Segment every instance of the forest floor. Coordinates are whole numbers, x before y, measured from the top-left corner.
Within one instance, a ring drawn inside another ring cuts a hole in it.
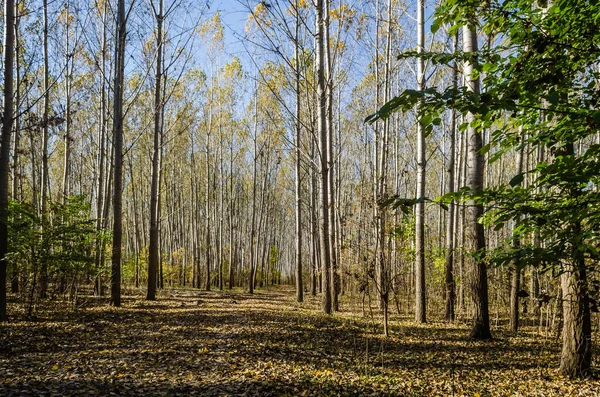
[[[467,326],[433,321],[425,325],[416,325],[407,318],[398,320],[394,314],[388,339],[375,332],[373,319],[363,316],[359,308],[330,316],[320,313],[318,299],[309,296],[304,304],[296,304],[291,287],[262,289],[253,295],[241,292],[204,292],[188,290],[164,291],[157,302],[144,301],[141,295],[125,296],[123,306],[117,309],[108,306],[105,300],[88,297],[75,311],[68,303],[50,301],[38,309],[35,321],[24,321],[24,308],[13,302],[8,305],[13,321],[0,325],[0,396],[112,395],[125,396],[193,395],[204,396],[319,396],[324,395],[387,396],[600,396],[600,380],[568,381],[557,374],[561,345],[555,338],[540,336],[532,326],[515,337],[500,329],[494,329],[495,339],[489,343],[469,340]]]

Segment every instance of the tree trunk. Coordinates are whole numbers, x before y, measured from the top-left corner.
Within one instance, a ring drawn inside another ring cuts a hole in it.
[[[7,261],[5,258],[8,246],[8,232],[7,228],[9,189],[10,157],[10,147],[13,122],[13,76],[14,54],[14,20],[15,4],[14,0],[5,0],[4,5],[4,47],[3,51],[4,61],[3,69],[4,75],[3,103],[4,107],[2,116],[2,132],[0,150],[0,322],[7,321],[6,293]]]
[[[445,291],[446,295],[445,318],[446,321],[454,321],[455,317],[455,305],[456,297],[454,273],[454,254],[455,244],[454,221],[456,216],[455,203],[451,202],[448,207],[446,230],[445,278]],[[449,139],[449,151],[447,167],[447,193],[455,192],[455,174],[456,130],[456,110],[451,109],[451,121]],[[456,60],[453,65],[452,76],[452,85],[456,91],[458,84],[458,66]],[[458,45],[458,33],[453,36],[453,49],[456,53]]]
[[[520,290],[521,286],[520,280],[522,271],[522,267],[519,254],[517,253],[514,257],[513,262],[511,265],[511,278],[510,301],[510,328],[511,332],[516,333],[518,332],[519,324],[519,298],[518,294]],[[524,148],[522,148],[517,152],[516,165],[516,175],[522,174],[523,170]],[[520,238],[517,236],[513,236],[513,249],[518,250],[521,244]],[[524,140],[524,136],[521,130],[520,136],[521,144]],[[518,215],[515,221],[516,225],[519,221],[520,217]]]
[[[19,58],[20,58],[19,31],[19,22],[20,20],[18,7],[15,7],[14,30],[14,55],[17,61],[15,64],[15,69],[16,79],[15,84],[16,88],[15,93],[14,108],[13,112],[16,113],[14,120],[15,129],[14,134],[13,165],[13,169],[12,173],[13,177],[13,183],[12,200],[21,200],[19,193],[21,189],[21,176],[19,172],[19,164],[20,131],[20,118],[19,114],[20,98],[20,82],[21,82]],[[12,263],[11,292],[18,295],[19,289],[19,269],[17,263]],[[9,28],[9,26],[5,26],[5,28]]]
[[[300,119],[301,115],[300,104],[301,99],[300,86],[300,64],[299,41],[300,18],[299,13],[299,0],[295,1],[295,40],[294,44],[295,58],[295,97],[296,101],[295,110],[295,127],[296,131],[295,144],[296,148],[295,153],[295,184],[296,216],[296,298],[298,302],[303,302],[303,266],[302,261],[303,257],[302,252],[302,211],[301,188],[301,126]]]
[[[324,24],[325,67],[326,103],[326,114],[328,162],[328,192],[329,232],[328,231],[331,273],[330,277],[331,287],[332,311],[339,311],[338,299],[339,293],[339,274],[336,253],[336,241],[335,216],[336,212],[335,195],[335,169],[334,165],[335,161],[333,147],[334,134],[333,129],[333,72],[330,41],[330,1],[325,1]]]
[[[49,172],[48,162],[49,118],[49,69],[48,38],[48,19],[47,0],[43,0],[43,41],[44,75],[43,80],[44,84],[43,105],[43,121],[42,130],[43,134],[42,141],[42,163],[41,186],[41,217],[42,221],[41,225],[42,253],[41,259],[40,290],[40,298],[44,298],[47,296],[48,280],[48,264],[45,258],[48,249],[43,236],[46,230],[48,221],[47,209]]]
[[[159,254],[158,198],[159,190],[159,154],[161,150],[160,144],[162,105],[161,93],[162,89],[161,83],[162,79],[162,59],[163,37],[162,27],[163,25],[163,0],[159,0],[158,6],[158,10],[155,9],[154,2],[151,3],[154,11],[157,31],[156,35],[157,53],[156,61],[154,103],[154,127],[153,142],[150,202],[150,235],[148,257],[148,271],[147,300],[156,300],[157,276]]]
[[[418,200],[415,211],[416,218],[415,221],[415,257],[416,261],[415,268],[415,321],[419,323],[426,323],[426,301],[425,278],[425,231],[424,226],[425,218],[424,207],[426,168],[426,152],[425,133],[423,124],[420,119],[417,125],[417,189],[416,196]],[[419,0],[417,13],[418,41],[417,52],[421,54],[424,50],[424,0]],[[424,59],[419,57],[417,63],[417,77],[418,89],[421,91],[425,89]]]
[[[64,204],[70,193],[69,180],[71,165],[71,99],[71,84],[73,69],[73,63],[71,59],[72,55],[71,53],[69,32],[70,22],[69,14],[70,12],[70,7],[69,0],[66,1],[66,11],[67,15],[66,22],[66,36],[65,47],[66,51],[65,70],[65,102],[66,100],[65,117],[64,158],[63,169],[62,192],[62,201]]]
[[[111,275],[111,305],[118,307],[121,305],[121,260],[122,238],[122,194],[123,186],[122,182],[123,150],[123,93],[125,49],[126,37],[125,0],[119,0],[116,27],[115,60],[114,94],[113,127],[114,163],[113,192],[113,241]]]
[[[257,138],[258,130],[258,103],[256,97],[254,101],[254,146],[253,173],[252,194],[251,223],[250,244],[250,263],[249,286],[249,293],[254,294],[255,278],[255,268],[256,254],[255,250],[256,240],[256,207],[257,185],[257,164],[259,155],[258,150]]]
[[[99,234],[107,220],[103,221],[104,207],[104,201],[107,196],[104,196],[105,176],[105,144],[107,132],[106,117],[106,64],[107,42],[107,12],[108,2],[105,2],[103,9],[103,20],[102,47],[101,51],[102,61],[100,68],[101,77],[102,75],[100,106],[100,124],[98,130],[98,154],[97,165],[98,169],[97,190],[96,215],[96,229],[98,236],[96,240],[95,265],[96,272],[95,289],[96,295],[101,295],[101,282],[100,271],[103,264],[105,246],[103,241]]]
[[[564,376],[571,378],[577,378],[589,375],[591,364],[592,345],[591,336],[591,320],[587,284],[586,270],[584,261],[580,260],[576,267],[572,265],[566,265],[560,277],[563,303],[563,338],[560,371]]]
[[[471,295],[473,311],[471,337],[478,339],[491,339],[489,319],[487,273],[485,258],[485,240],[483,224],[479,223],[479,219],[483,214],[483,206],[472,199],[468,199],[467,203],[465,231],[465,246],[471,254],[467,259],[472,270],[472,291]],[[482,138],[479,132],[471,125],[476,116],[469,112],[465,118],[469,125],[467,132],[467,162],[466,185],[470,187],[472,194],[478,194],[483,188],[484,162],[481,154]],[[463,30],[464,49],[465,53],[474,53],[478,52],[477,35],[474,27],[464,25]],[[480,94],[480,85],[479,78],[474,78],[473,73],[476,66],[476,61],[465,63],[464,69],[465,81],[468,89],[476,94]]]
[[[322,310],[327,314],[331,314],[332,310],[331,271],[331,261],[329,239],[329,215],[328,182],[329,178],[328,165],[328,141],[327,120],[326,116],[327,112],[327,100],[325,74],[324,29],[325,31],[324,6],[323,1],[330,1],[328,0],[317,0],[316,5],[316,22],[317,26],[316,43],[317,67],[318,127],[318,134],[320,141],[320,156],[321,190],[320,202],[321,218],[320,238],[323,284]]]

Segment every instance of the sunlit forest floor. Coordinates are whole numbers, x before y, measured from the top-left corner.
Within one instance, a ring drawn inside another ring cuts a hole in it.
[[[556,338],[540,336],[533,327],[525,328],[518,338],[496,328],[493,342],[469,341],[467,325],[434,321],[418,327],[407,318],[399,320],[392,315],[392,336],[386,339],[379,335],[379,318],[364,317],[359,307],[351,312],[346,302],[343,312],[332,317],[321,314],[319,300],[309,296],[304,304],[296,304],[293,288],[281,287],[262,290],[251,296],[240,290],[229,292],[204,292],[188,290],[163,291],[158,302],[147,302],[142,295],[126,295],[122,309],[108,307],[106,300],[91,297],[80,299],[76,310],[66,302],[50,301],[38,308],[36,320],[24,321],[25,308],[13,302],[8,306],[14,321],[0,325],[0,396],[86,395],[153,396],[157,395],[244,396],[317,396],[322,395],[391,396],[600,396],[599,380],[567,381],[556,374],[561,348]]]

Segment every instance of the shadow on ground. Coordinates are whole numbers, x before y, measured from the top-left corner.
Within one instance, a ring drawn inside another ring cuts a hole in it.
[[[180,395],[220,396],[225,395],[261,396],[282,395],[433,395],[465,394],[497,395],[535,388],[557,379],[554,370],[559,345],[553,340],[527,337],[511,338],[497,330],[495,341],[475,342],[468,339],[465,326],[436,323],[425,326],[415,326],[405,321],[392,322],[393,337],[385,339],[370,332],[370,320],[348,314],[332,317],[321,314],[316,304],[293,302],[291,289],[279,289],[257,294],[180,291],[169,292],[155,302],[148,302],[136,297],[126,297],[122,308],[114,309],[90,298],[76,313],[57,303],[49,303],[40,312],[40,321],[25,321],[21,319],[0,326],[2,341],[0,350],[0,395],[119,395],[123,396]],[[568,388],[555,382],[544,395],[568,395]],[[598,391],[598,381],[585,386]]]

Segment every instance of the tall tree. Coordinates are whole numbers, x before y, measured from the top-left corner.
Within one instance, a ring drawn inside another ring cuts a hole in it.
[[[118,0],[115,41],[115,62],[113,106],[113,125],[114,165],[113,188],[113,241],[111,275],[111,304],[117,307],[121,306],[121,264],[123,231],[122,191],[123,187],[123,158],[124,112],[123,100],[125,63],[125,50],[127,30],[126,28],[127,18],[125,10],[125,0]]]
[[[302,185],[301,180],[301,96],[300,88],[301,78],[300,64],[301,62],[300,53],[300,18],[299,1],[296,0],[294,5],[295,21],[294,53],[295,63],[294,65],[295,102],[295,168],[296,230],[296,297],[298,302],[303,302],[303,259],[302,251],[303,247],[302,240],[302,198],[301,189]]]
[[[415,321],[421,323],[426,322],[426,302],[425,279],[425,235],[424,227],[425,219],[424,206],[426,171],[426,156],[425,129],[422,121],[420,118],[417,124],[417,189],[416,193],[417,201],[415,213],[415,256],[416,260],[415,269]],[[417,19],[417,34],[418,40],[417,51],[420,55],[424,50],[424,0],[418,0]],[[418,56],[417,61],[417,82],[419,91],[423,91],[425,87],[424,58]]]
[[[42,251],[47,251],[48,247],[45,245],[46,241],[43,237],[43,232],[48,226],[48,189],[49,175],[48,152],[49,131],[50,89],[49,78],[50,74],[49,69],[48,36],[48,2],[45,0],[43,2],[43,57],[44,61],[43,88],[42,145],[42,163],[41,186],[41,205],[40,209],[41,221],[41,227]],[[46,255],[41,255],[41,261],[40,290],[40,297],[45,298],[47,294],[48,282],[48,263],[46,259]]]
[[[65,4],[65,103],[65,125],[64,148],[63,174],[62,183],[62,201],[64,204],[70,193],[69,180],[71,169],[71,156],[72,144],[71,129],[72,119],[71,115],[72,111],[72,100],[71,96],[72,88],[72,83],[74,68],[74,52],[70,38],[71,14],[70,0],[67,0]]]
[[[446,321],[453,321],[455,317],[456,287],[454,273],[454,261],[455,243],[456,239],[454,231],[456,212],[455,203],[453,201],[449,203],[448,209],[446,229],[445,275],[445,291],[446,295],[445,318]],[[447,193],[452,193],[455,189],[455,168],[456,146],[456,110],[451,108],[450,115],[450,124],[448,142],[448,151],[447,174],[446,180],[447,186]],[[458,86],[458,65],[455,60],[452,67],[452,87],[455,91]],[[458,45],[458,33],[453,34],[453,50],[456,54]]]
[[[20,174],[20,160],[19,153],[21,134],[21,117],[19,117],[19,107],[21,100],[20,90],[19,88],[21,83],[20,52],[21,47],[20,42],[20,10],[19,12],[18,2],[15,6],[14,39],[15,46],[14,50],[16,59],[15,66],[15,80],[14,84],[16,87],[14,97],[14,108],[13,112],[17,114],[14,119],[14,144],[13,148],[12,193],[11,200],[21,200],[20,192],[22,189],[22,178]],[[11,289],[12,293],[17,294],[20,288],[19,281],[19,267],[15,260],[12,264],[13,271],[11,279]]]
[[[519,325],[519,297],[522,268],[522,264],[520,258],[519,251],[521,244],[518,234],[513,234],[513,247],[515,251],[514,259],[511,265],[510,271],[511,273],[511,281],[509,302],[510,304],[510,331],[517,334]],[[525,148],[521,147],[516,156],[516,171],[517,175],[521,175],[523,171],[524,154]],[[523,135],[522,128],[520,128],[521,132],[520,142],[525,140]],[[514,224],[518,224],[519,220],[517,217]]]
[[[13,88],[14,49],[15,45],[14,39],[15,35],[14,29],[15,19],[15,4],[14,0],[5,0],[4,5],[4,39],[3,52],[4,60],[3,69],[4,73],[3,102],[2,133],[0,145],[0,322],[7,321],[7,303],[6,298],[7,292],[6,288],[7,266],[6,254],[8,250],[8,226],[7,228],[8,214],[9,184],[10,162],[10,147],[12,130],[14,117]]]
[[[331,314],[332,310],[331,271],[331,262],[329,238],[329,195],[328,190],[329,180],[328,139],[327,116],[327,94],[325,72],[325,44],[325,26],[326,20],[324,16],[325,11],[324,2],[330,0],[316,0],[316,39],[317,97],[317,133],[319,137],[321,186],[320,207],[321,216],[320,235],[320,242],[322,266],[323,288],[322,305],[322,309],[326,314]]]
[[[489,319],[487,269],[485,259],[485,245],[484,228],[480,220],[483,213],[483,205],[470,198],[467,203],[465,231],[465,244],[468,251],[474,254],[468,257],[472,270],[472,288],[471,295],[473,311],[471,337],[478,339],[488,339],[492,338]],[[481,152],[482,146],[482,136],[474,124],[476,117],[472,112],[468,112],[465,118],[468,126],[466,133],[467,145],[467,164],[466,183],[473,195],[479,194],[483,188],[484,168],[483,156]],[[480,80],[477,71],[477,62],[475,57],[471,57],[464,65],[465,82],[467,90],[478,96],[480,92]],[[477,33],[473,23],[463,26],[463,49],[465,53],[477,55],[478,50]]]
[[[328,233],[330,257],[331,273],[330,277],[331,287],[332,311],[339,311],[338,297],[339,293],[339,274],[336,253],[336,213],[335,160],[333,143],[334,139],[333,120],[333,79],[334,75],[333,70],[333,62],[332,58],[330,29],[331,1],[325,1],[324,20],[325,66],[326,92],[326,112],[328,164],[328,189],[329,229]]]
[[[154,122],[153,145],[152,157],[150,211],[150,236],[148,256],[148,275],[147,300],[156,300],[156,288],[159,253],[159,231],[158,206],[159,186],[158,176],[159,172],[159,152],[162,150],[160,137],[162,132],[162,126],[161,119],[163,106],[161,97],[162,87],[162,76],[163,72],[162,68],[163,38],[163,0],[158,0],[158,7],[155,6],[154,1],[150,2],[153,10],[156,23],[156,53],[154,99]]]
[[[104,263],[105,259],[105,244],[100,235],[100,231],[107,225],[107,220],[104,215],[107,211],[109,199],[105,194],[105,187],[109,183],[105,180],[106,158],[107,114],[107,70],[106,66],[107,50],[107,33],[108,3],[106,0],[102,6],[102,27],[99,72],[101,76],[100,91],[99,122],[97,134],[97,142],[98,150],[96,166],[97,167],[96,219],[96,228],[97,234],[95,252],[95,268],[97,273],[95,283],[95,292],[98,296],[102,294],[102,290],[100,270]]]

